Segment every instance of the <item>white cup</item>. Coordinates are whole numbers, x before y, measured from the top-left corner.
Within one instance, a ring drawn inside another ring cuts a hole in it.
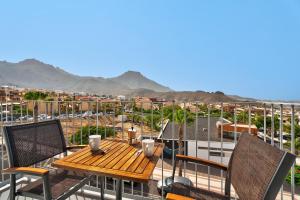
[[[154,140],[150,139],[145,139],[143,140],[142,141],[142,148],[144,153],[147,157],[151,157],[154,153],[154,144],[155,144]]]
[[[101,135],[90,135],[89,138],[89,145],[92,151],[96,151],[99,150],[101,139]]]

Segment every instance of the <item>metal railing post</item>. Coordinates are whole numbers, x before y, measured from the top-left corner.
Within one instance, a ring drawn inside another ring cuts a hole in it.
[[[274,123],[274,106],[275,105],[271,104],[271,116],[272,114],[271,121],[271,145],[274,146],[274,134],[275,130]]]
[[[295,114],[294,105],[291,105],[291,151],[294,155],[295,153]],[[291,194],[292,200],[294,200],[295,188],[295,162],[292,166],[291,173]]]
[[[223,164],[223,128],[224,130],[223,123],[223,113],[224,115],[223,111],[224,109],[223,105],[224,106],[222,102],[221,105],[221,118],[220,116],[221,120],[221,130],[220,135],[221,133],[220,137],[221,135],[221,164]],[[223,193],[223,170],[221,170],[221,193]]]
[[[279,138],[280,136],[279,140],[280,144],[280,149],[283,150],[283,106],[284,105],[280,104],[280,133]],[[283,199],[283,185],[280,190],[280,192],[281,200]]]
[[[75,144],[75,137],[76,133],[75,124],[75,120],[76,120],[74,116],[75,114],[74,105],[74,101],[72,101],[72,137],[73,135],[72,139],[72,143]]]
[[[195,144],[195,154],[197,159],[198,157],[198,140],[197,136],[198,132],[198,104],[196,104],[196,112],[195,121],[196,119],[195,124],[195,141],[196,139]],[[195,168],[196,188],[198,187],[198,164],[195,164]]]
[[[264,104],[264,142],[268,141],[266,139],[267,128],[266,119],[266,114],[267,116],[266,111],[266,104]]]
[[[80,115],[81,113],[80,122],[80,145],[84,144],[83,143],[83,138],[82,140],[83,132],[83,126],[82,117],[83,119],[82,114],[83,116],[82,106],[83,102],[81,100],[80,105]]]
[[[186,140],[187,136],[186,137],[187,133],[187,115],[186,104],[184,101],[184,134],[183,141],[184,147],[183,149],[184,153],[182,154],[187,155],[187,151],[186,147],[187,149],[186,143],[187,145],[187,138]],[[183,162],[184,168],[184,177],[186,177],[186,162]]]
[[[163,144],[164,132],[164,118],[163,107],[163,103],[161,106],[161,129],[162,133],[161,134],[162,138],[162,142]],[[162,176],[161,180],[164,180],[164,159],[163,152],[161,157],[162,159],[162,168],[161,172],[162,170],[161,176]],[[163,200],[164,198],[164,194],[163,190],[164,192],[163,186],[162,188],[161,199]]]
[[[208,130],[207,128],[208,134],[208,160],[210,160],[210,139],[211,141],[210,134],[211,136],[210,131],[211,131],[210,128],[210,122],[211,124],[210,119],[211,105],[208,105]],[[210,168],[208,165],[208,189],[210,192]]]
[[[1,172],[4,168],[4,140],[3,127],[2,129],[4,121],[3,120],[3,105],[1,101],[0,107],[1,105],[0,109],[1,113],[0,111],[1,123],[1,143],[2,141],[1,146]],[[2,181],[4,181],[4,175],[5,174],[1,173],[2,177]]]
[[[249,104],[248,107],[248,133],[251,134],[251,104]]]
[[[175,156],[175,136],[174,138],[175,130],[175,103],[173,100],[172,105],[172,166],[176,165],[175,158],[176,154]]]
[[[235,104],[234,111],[234,143],[236,146],[237,142],[237,104]]]

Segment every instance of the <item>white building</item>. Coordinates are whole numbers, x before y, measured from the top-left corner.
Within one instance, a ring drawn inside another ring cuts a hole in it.
[[[122,101],[126,100],[126,97],[123,95],[118,95],[117,98],[118,100]]]
[[[118,115],[117,120],[120,122],[126,122],[128,120],[127,115]]]

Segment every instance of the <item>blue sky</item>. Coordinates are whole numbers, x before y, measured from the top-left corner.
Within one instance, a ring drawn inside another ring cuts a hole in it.
[[[0,3],[0,60],[16,62],[26,58],[35,58],[47,63],[60,67],[72,73],[83,75],[109,77],[118,75],[128,70],[134,70],[139,71],[151,79],[177,90],[196,90],[215,91],[219,90],[229,94],[251,97],[270,99],[282,99],[289,100],[300,99],[299,79],[300,71],[300,4],[299,0],[265,1],[258,0],[244,1],[216,1],[212,0],[202,1],[146,0],[116,1],[53,1],[31,1],[8,1]]]

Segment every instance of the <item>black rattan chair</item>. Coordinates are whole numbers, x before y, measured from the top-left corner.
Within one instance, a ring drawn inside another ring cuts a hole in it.
[[[230,196],[231,183],[234,188],[239,198],[239,199],[256,200],[274,200],[290,168],[295,161],[296,157],[295,155],[281,150],[264,142],[256,137],[244,132],[240,137],[231,157],[229,163],[228,167],[215,162],[189,156],[180,155],[176,155],[176,161],[181,160],[185,162],[190,162],[208,166],[225,171],[226,171],[225,194],[221,194],[214,192],[198,188],[188,186],[178,183],[173,183],[171,186],[171,193],[168,193],[167,200],[185,199],[186,200],[198,199],[205,200],[215,200],[219,199],[226,200],[231,199]],[[175,175],[175,165],[173,171],[173,178]]]
[[[87,183],[90,177],[88,175],[80,174],[75,172],[60,170],[48,170],[41,168],[36,168],[32,166],[62,153],[66,155],[68,150],[82,147],[81,145],[68,147],[66,145],[62,128],[59,120],[53,120],[41,122],[21,125],[9,126],[4,126],[4,133],[9,159],[10,168],[3,170],[3,174],[10,174],[10,199],[13,200],[17,195],[39,199],[43,199],[47,200],[54,199],[66,199],[77,191]],[[22,187],[16,191],[16,174],[26,174],[41,177],[35,181],[27,184],[26,186]]]

